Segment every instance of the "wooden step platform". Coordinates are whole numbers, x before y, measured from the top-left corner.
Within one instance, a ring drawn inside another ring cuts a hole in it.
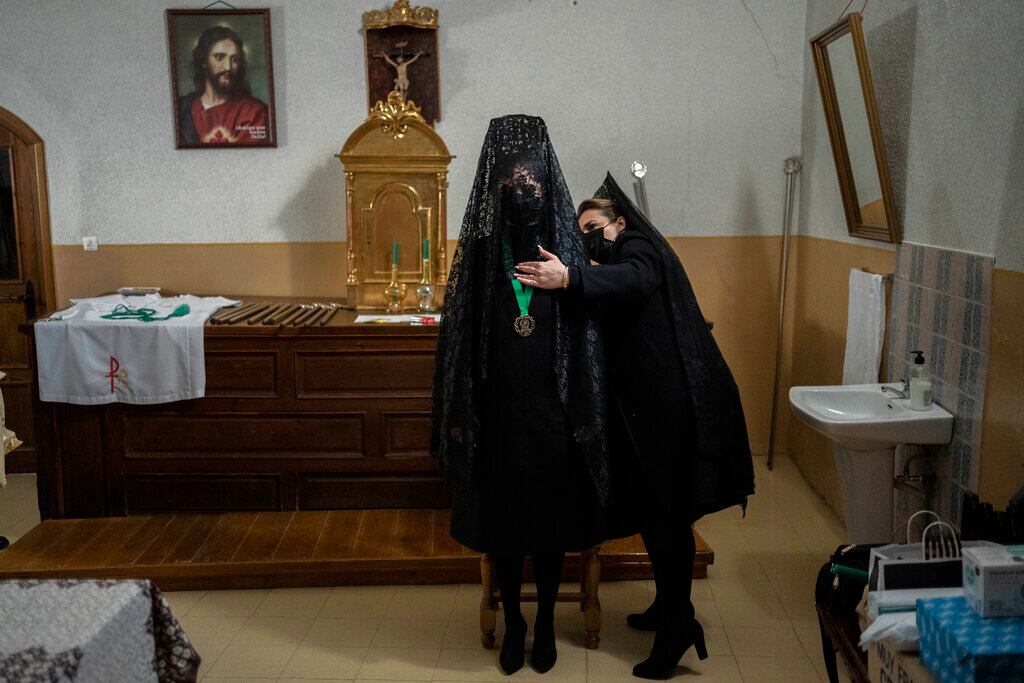
[[[382,584],[428,584],[480,582],[480,555],[465,548],[449,537],[450,510],[412,509],[347,510],[143,516],[44,521],[0,554],[0,580],[28,578],[143,578],[152,580],[163,590],[188,590]],[[638,536],[605,543],[601,554],[603,580],[650,578],[650,564]],[[714,556],[697,532],[696,578],[704,578]],[[579,556],[568,556],[565,577],[579,577]]]

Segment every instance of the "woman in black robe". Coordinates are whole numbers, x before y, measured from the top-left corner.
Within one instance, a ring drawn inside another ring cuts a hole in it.
[[[623,193],[609,173],[596,198],[581,203],[578,216],[590,258],[599,265],[566,264],[552,254],[542,252],[542,260],[518,265],[519,281],[537,288],[565,288],[596,315],[606,343],[613,482],[630,492],[624,511],[636,515],[655,576],[657,598],[645,612],[628,616],[627,622],[636,628],[658,631],[649,659],[634,666],[634,675],[644,678],[668,678],[687,649],[694,645],[700,658],[707,657],[702,628],[695,618],[690,596],[695,548],[691,524],[703,515],[745,502],[754,489],[753,467],[738,388],[708,328],[678,256],[665,239]]]
[[[595,326],[574,306],[565,308],[561,293],[523,287],[514,276],[514,264],[535,259],[541,246],[560,254],[567,263],[585,264],[585,252],[570,198],[542,119],[516,114],[491,121],[452,265],[439,336],[432,419],[431,451],[439,457],[453,505],[451,535],[465,546],[494,556],[506,631],[499,662],[507,674],[523,665],[527,625],[519,608],[524,556],[531,555],[539,600],[531,660],[537,671],[548,671],[556,661],[553,614],[565,551],[583,551],[604,540],[602,505],[608,495],[601,349]]]

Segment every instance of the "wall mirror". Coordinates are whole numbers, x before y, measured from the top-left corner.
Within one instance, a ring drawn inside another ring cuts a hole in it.
[[[862,20],[859,12],[851,12],[811,40],[811,46],[838,178],[849,234],[858,237],[893,243],[902,242],[902,232],[896,208],[862,27]]]

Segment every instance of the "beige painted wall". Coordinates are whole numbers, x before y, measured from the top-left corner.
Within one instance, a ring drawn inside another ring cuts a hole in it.
[[[104,245],[98,252],[85,252],[79,247],[54,245],[57,301],[109,291],[126,284],[157,285],[173,291],[203,294],[338,296],[344,292],[346,242],[273,244]],[[841,382],[847,312],[847,279],[850,268],[866,267],[877,274],[894,272],[894,253],[891,249],[798,235],[792,242],[776,452],[789,454],[815,490],[841,515],[841,501],[829,443],[794,418],[785,397],[789,386]],[[715,322],[715,336],[740,386],[754,453],[765,453],[768,447],[781,237],[672,237],[671,241],[689,273],[706,317]],[[1024,344],[1024,273],[998,270],[994,272],[992,339],[983,430],[981,496],[1001,506],[1024,480]]]
[[[998,269],[993,271],[991,337],[982,430],[982,456],[980,467],[979,496],[999,509],[1004,508],[1008,500],[1024,483],[1024,273]]]
[[[346,242],[297,243],[105,245],[95,252],[85,252],[78,246],[54,245],[57,297],[62,306],[68,298],[90,296],[126,285],[157,285],[172,292],[202,294],[326,296],[344,295],[346,274]],[[715,323],[715,337],[732,368],[741,390],[754,452],[763,453],[767,450],[774,344],[780,237],[670,237],[690,276],[706,317]],[[454,253],[454,242],[449,243],[449,254]]]

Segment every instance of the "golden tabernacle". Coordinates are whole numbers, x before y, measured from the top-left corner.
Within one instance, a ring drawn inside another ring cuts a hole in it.
[[[386,291],[397,285],[402,292],[397,303],[397,310],[417,308],[417,302],[411,294],[417,285],[430,284],[432,307],[439,307],[444,295],[448,267],[446,249],[446,195],[448,165],[453,158],[443,140],[422,118],[414,102],[404,100],[399,92],[393,91],[386,102],[377,101],[365,122],[351,133],[338,156],[344,166],[349,249],[348,256],[347,304],[355,309],[384,309],[388,304]]]

